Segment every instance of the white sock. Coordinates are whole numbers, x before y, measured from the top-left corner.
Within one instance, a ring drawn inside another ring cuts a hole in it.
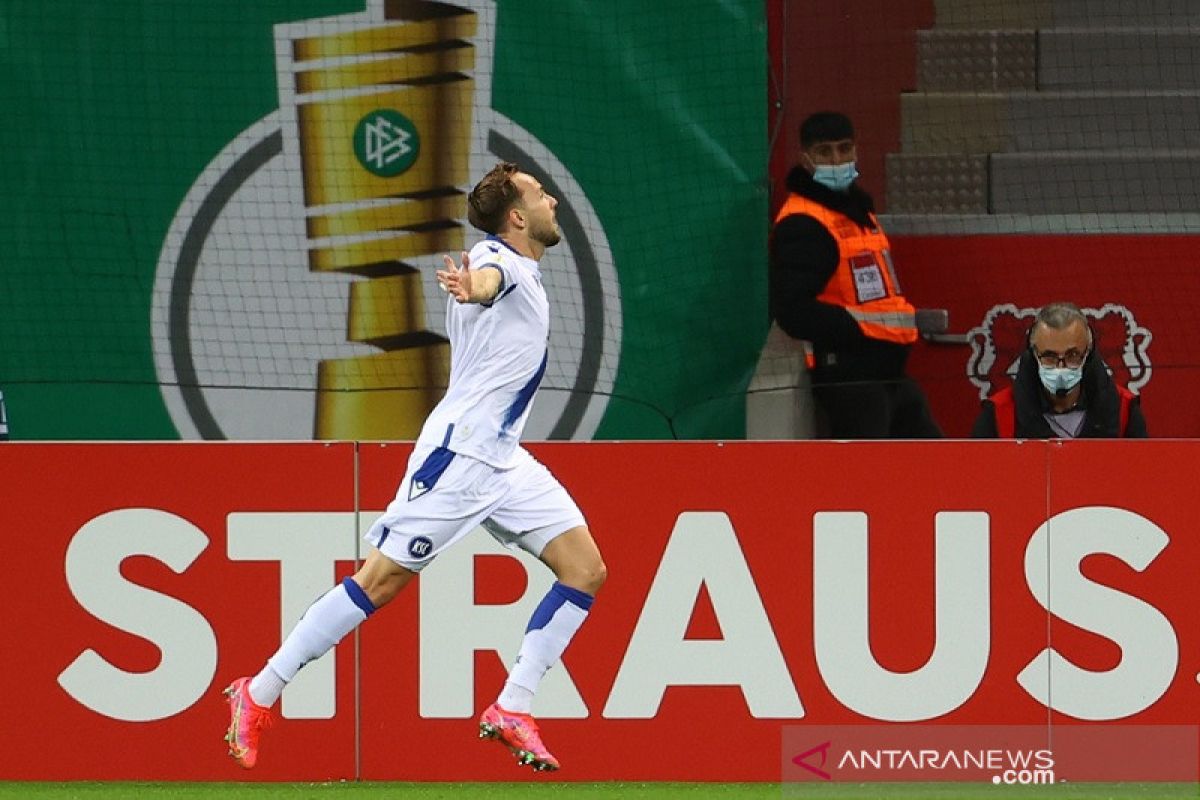
[[[530,714],[533,699],[542,678],[549,668],[560,659],[567,646],[586,618],[594,598],[586,593],[556,582],[534,612],[528,625],[516,662],[496,703],[504,709],[519,713]]]
[[[532,691],[507,680],[497,700],[497,705],[506,710],[526,714],[531,714],[534,695]]]
[[[284,688],[305,664],[320,657],[330,650],[348,633],[353,630],[375,610],[363,590],[349,577],[316,600],[307,610],[263,669],[251,682],[249,689],[252,700],[261,706],[270,707],[277,701]]]
[[[251,681],[248,689],[251,699],[260,706],[269,707],[277,701],[287,683],[268,663]]]

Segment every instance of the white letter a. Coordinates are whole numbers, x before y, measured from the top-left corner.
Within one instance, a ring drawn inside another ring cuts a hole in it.
[[[763,718],[803,718],[804,711],[730,521],[723,512],[686,512],[679,516],[603,712],[606,718],[650,718],[656,714],[667,686],[736,685],[741,688],[752,716]],[[686,630],[702,586],[707,586],[724,639],[699,641],[685,639]]]

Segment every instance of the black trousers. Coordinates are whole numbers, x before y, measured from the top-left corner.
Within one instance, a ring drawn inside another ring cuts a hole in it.
[[[942,438],[943,433],[931,414],[925,394],[917,383],[907,376],[898,379],[876,382],[836,383],[815,383],[812,389],[818,413],[817,430],[821,438],[842,439],[923,439]]]

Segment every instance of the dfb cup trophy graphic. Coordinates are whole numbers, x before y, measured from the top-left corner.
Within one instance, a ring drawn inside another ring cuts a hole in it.
[[[465,191],[498,160],[515,161],[558,197],[563,243],[544,258],[543,277],[554,311],[547,376],[528,427],[529,438],[591,439],[611,395],[620,343],[620,292],[604,228],[570,171],[531,134],[491,107],[496,11],[491,0],[451,4],[426,0],[369,0],[362,13],[279,24],[275,29],[278,110],[244,132],[211,163],[180,206],[160,255],[153,310],[156,364],[171,417],[184,438],[412,439],[444,391],[449,375],[449,345],[442,334],[446,300],[431,276],[445,252],[455,257],[481,234],[465,225]]]
[[[279,85],[295,84],[294,105],[285,112],[284,148],[297,148],[301,159],[311,270],[353,273],[366,277],[350,286],[348,333],[350,340],[377,344],[382,353],[321,361],[318,374],[315,431],[316,438],[415,438],[424,417],[438,400],[449,379],[449,349],[446,340],[426,329],[420,271],[404,262],[414,256],[461,251],[465,237],[458,221],[466,212],[460,187],[469,179],[468,143],[471,119],[474,48],[466,43],[475,33],[476,15],[455,7],[408,8],[412,17],[365,27],[360,24],[288,26],[280,66]]]

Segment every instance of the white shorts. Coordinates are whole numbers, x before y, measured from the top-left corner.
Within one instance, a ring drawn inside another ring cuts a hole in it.
[[[549,470],[521,447],[516,467],[500,469],[441,447],[414,449],[394,500],[363,538],[393,561],[410,570],[419,571],[441,552],[480,524],[505,546],[518,547],[539,558],[547,543],[570,529],[587,524],[577,505]]]

